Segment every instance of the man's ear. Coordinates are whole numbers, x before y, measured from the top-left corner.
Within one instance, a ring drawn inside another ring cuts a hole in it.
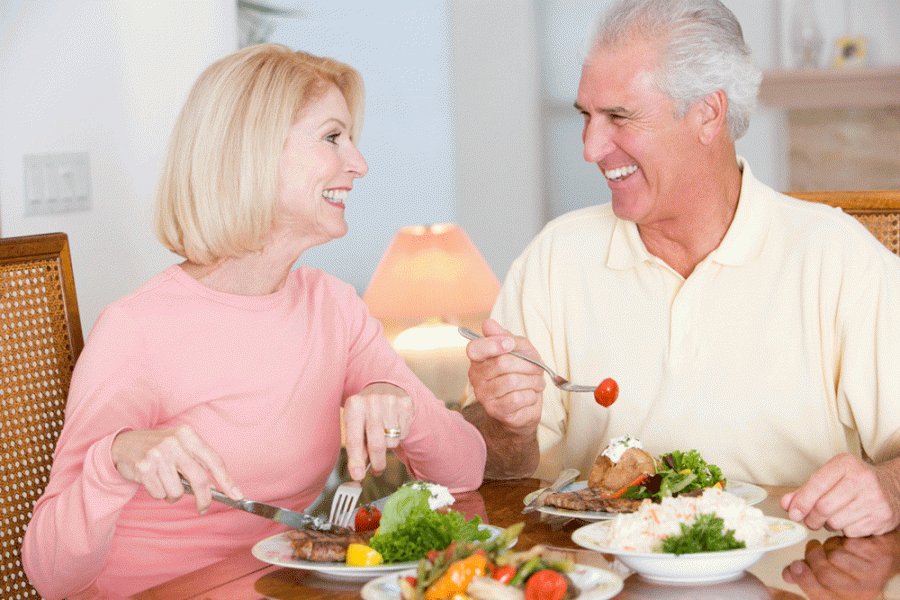
[[[728,106],[728,99],[726,94],[722,89],[709,94],[695,104],[694,108],[697,112],[695,121],[698,127],[699,142],[707,146],[720,135],[726,128],[726,118]]]

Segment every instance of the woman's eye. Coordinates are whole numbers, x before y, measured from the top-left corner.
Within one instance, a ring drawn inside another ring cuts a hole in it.
[[[331,143],[336,144],[341,134],[339,132],[335,132],[330,134],[325,137],[326,140]]]

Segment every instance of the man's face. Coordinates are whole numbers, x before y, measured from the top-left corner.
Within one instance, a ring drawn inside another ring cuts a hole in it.
[[[690,126],[692,112],[681,118],[674,117],[674,102],[656,87],[652,72],[656,51],[652,43],[638,42],[615,49],[595,49],[583,67],[576,105],[584,116],[583,142],[585,160],[597,164],[606,178],[612,193],[613,210],[618,217],[644,225],[658,225],[679,215],[678,198],[684,199],[691,180],[691,162],[699,160],[696,138]]]

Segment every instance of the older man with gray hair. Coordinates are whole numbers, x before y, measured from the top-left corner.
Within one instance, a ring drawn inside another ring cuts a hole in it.
[[[612,438],[628,434],[640,439],[651,455],[694,448],[731,478],[763,484],[800,486],[781,501],[792,519],[858,536],[886,532],[900,524],[900,342],[900,261],[853,218],[826,206],[803,202],[778,193],[754,178],[747,163],[736,155],[735,142],[747,129],[761,78],[734,14],[717,0],[620,0],[598,19],[589,36],[575,108],[584,116],[584,159],[598,165],[612,193],[612,202],[575,211],[550,222],[512,266],[484,334],[468,346],[472,392],[463,414],[481,430],[488,444],[487,477],[554,477],[565,466],[588,473],[597,455]],[[598,406],[591,394],[569,393],[547,385],[540,369],[508,353],[512,350],[546,360],[568,379],[582,383],[615,377],[622,392],[610,408]]]

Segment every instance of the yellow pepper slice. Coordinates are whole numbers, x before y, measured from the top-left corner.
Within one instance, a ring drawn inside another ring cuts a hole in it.
[[[351,566],[362,567],[379,565],[383,562],[383,558],[381,554],[372,548],[363,544],[356,543],[352,543],[348,546],[346,558],[346,565]]]

